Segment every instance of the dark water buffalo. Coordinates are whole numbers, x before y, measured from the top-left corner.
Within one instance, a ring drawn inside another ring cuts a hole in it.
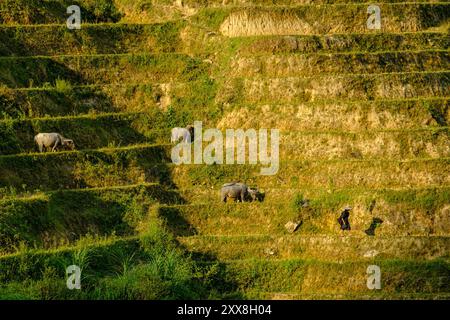
[[[38,146],[39,152],[44,152],[45,149],[50,148],[52,152],[56,152],[59,148],[63,148],[71,150],[75,150],[75,145],[72,139],[68,139],[64,138],[61,134],[57,133],[40,133],[35,136],[34,140],[37,146]]]
[[[223,185],[221,191],[221,201],[226,202],[228,198],[232,198],[235,201],[243,202],[246,201],[263,201],[264,196],[258,189],[254,189],[250,188],[245,184],[236,182],[231,182],[233,183],[228,183]]]

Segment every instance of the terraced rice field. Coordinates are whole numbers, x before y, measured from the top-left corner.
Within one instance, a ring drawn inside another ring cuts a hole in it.
[[[368,2],[362,1],[317,1],[189,0],[181,1],[77,0],[5,0],[0,3],[0,299],[176,299],[180,298],[309,299],[450,299],[450,76],[449,33],[450,1],[378,1],[382,16],[382,30],[370,30],[366,27]],[[174,165],[171,159],[170,130],[202,120],[204,128],[235,129],[280,129],[280,169],[275,176],[261,176],[258,165]],[[220,203],[220,185],[238,179],[265,191],[264,203]],[[33,138],[38,132],[59,132],[75,141],[77,150],[38,154]],[[83,290],[66,289],[66,266],[81,265]],[[83,22],[81,30],[68,30],[66,8],[76,2],[81,6]],[[382,290],[368,290],[366,269],[371,264],[382,268]],[[351,231],[341,232],[336,220],[344,206],[351,205]],[[288,233],[284,226],[289,221],[303,222],[295,233]],[[309,199],[309,207],[299,205],[298,199]],[[374,228],[375,218],[384,222]]]

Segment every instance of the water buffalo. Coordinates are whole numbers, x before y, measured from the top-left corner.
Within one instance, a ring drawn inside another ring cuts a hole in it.
[[[221,201],[226,202],[229,197],[235,200],[233,201],[238,201],[242,202],[247,201],[263,201],[264,195],[257,189],[249,188],[246,184],[235,182],[231,182],[233,183],[228,183],[223,185],[221,191]]]
[[[43,152],[45,149],[50,148],[52,152],[56,152],[60,148],[65,148],[71,150],[75,150],[75,145],[73,140],[64,138],[61,134],[57,133],[39,133],[33,138],[37,146],[38,146],[39,152]]]
[[[185,128],[181,128],[177,127],[172,129],[171,134],[171,141],[172,143],[176,143],[181,141],[185,143],[189,143],[193,142],[194,138],[194,128],[191,124]]]

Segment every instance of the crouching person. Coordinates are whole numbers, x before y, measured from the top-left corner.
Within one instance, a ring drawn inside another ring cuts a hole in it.
[[[337,219],[341,229],[342,230],[346,231],[344,230],[350,231],[351,229],[349,221],[350,210],[352,209],[352,208],[348,206],[344,208],[344,209],[341,213],[340,217]]]

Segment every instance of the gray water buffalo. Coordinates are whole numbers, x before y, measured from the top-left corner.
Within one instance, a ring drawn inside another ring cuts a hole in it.
[[[257,189],[250,188],[244,183],[233,182],[229,183],[223,185],[221,191],[221,201],[226,202],[228,198],[231,198],[235,201],[243,202],[248,201],[258,201],[262,202],[264,199],[264,194]]]
[[[181,128],[177,127],[172,129],[171,134],[171,141],[172,143],[176,143],[181,141],[185,143],[189,143],[193,142],[194,138],[194,128],[191,124],[185,128]]]
[[[59,148],[63,148],[71,150],[75,150],[75,145],[72,139],[68,139],[64,138],[61,134],[57,133],[39,133],[33,138],[37,146],[38,146],[39,152],[44,152],[45,149],[51,148],[51,152],[56,152]]]

